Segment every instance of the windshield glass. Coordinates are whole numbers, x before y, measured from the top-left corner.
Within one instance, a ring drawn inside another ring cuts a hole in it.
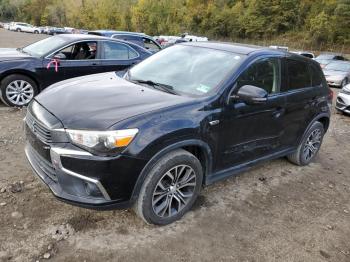
[[[34,43],[23,48],[22,50],[27,53],[34,56],[40,57],[48,54],[56,50],[57,48],[62,46],[62,45],[67,41],[58,36],[53,36]]]
[[[226,77],[230,73],[244,60],[245,55],[237,54],[213,49],[180,45],[176,45],[157,53],[129,70],[128,78],[132,81],[139,81],[137,80],[149,81],[171,87],[175,92],[180,93],[197,96],[204,96],[218,86]]]
[[[328,64],[325,68],[327,70],[333,70],[337,71],[350,72],[350,63],[332,63]]]

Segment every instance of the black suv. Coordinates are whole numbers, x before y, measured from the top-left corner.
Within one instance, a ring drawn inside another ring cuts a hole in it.
[[[161,225],[170,223],[180,218],[189,210],[196,199],[202,186],[236,174],[262,161],[287,156],[290,161],[298,165],[305,165],[311,162],[319,150],[330,121],[330,106],[333,94],[329,88],[317,62],[298,55],[259,47],[217,43],[198,43],[179,44],[159,52],[133,67],[121,78],[112,72],[87,76],[55,84],[37,96],[29,106],[25,120],[27,137],[26,154],[33,169],[59,199],[72,204],[97,209],[126,208],[134,206],[136,211],[146,222]]]

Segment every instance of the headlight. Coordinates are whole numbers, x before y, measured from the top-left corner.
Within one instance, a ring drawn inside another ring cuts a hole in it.
[[[131,142],[138,132],[138,129],[129,129],[113,131],[95,131],[75,130],[71,130],[67,129],[66,131],[72,143],[89,151],[93,153],[98,154],[109,155],[118,153],[128,146]]]

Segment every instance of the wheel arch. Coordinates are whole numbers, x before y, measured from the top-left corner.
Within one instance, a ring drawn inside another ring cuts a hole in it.
[[[306,128],[301,138],[299,139],[298,144],[304,139],[307,132],[313,124],[317,121],[321,123],[324,126],[325,132],[328,130],[330,122],[330,114],[328,113],[322,113],[320,114],[319,114],[311,120],[307,127]]]
[[[15,74],[22,75],[23,75],[29,78],[33,81],[34,81],[37,86],[39,93],[42,90],[41,87],[40,83],[35,75],[31,72],[26,70],[21,69],[17,69],[15,70],[10,70],[5,72],[1,74],[0,80],[0,84],[3,80],[3,79],[11,75],[17,75]]]
[[[148,173],[154,166],[158,161],[158,160],[166,154],[177,149],[183,149],[191,153],[196,156],[199,160],[202,166],[203,170],[203,184],[206,176],[211,173],[212,167],[212,153],[209,145],[201,140],[195,139],[189,139],[191,140],[186,140],[179,142],[174,143],[167,146],[155,154],[148,162],[142,170],[137,180],[132,193],[131,200],[133,202],[136,200],[140,192],[142,186],[146,178]]]

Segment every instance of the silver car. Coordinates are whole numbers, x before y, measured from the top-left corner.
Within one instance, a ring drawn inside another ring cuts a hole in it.
[[[341,88],[350,83],[350,62],[340,61],[335,61],[330,63],[322,69],[324,70],[323,71],[325,76],[328,84],[330,86],[339,87]]]
[[[342,112],[350,114],[350,83],[342,88],[338,94],[336,101],[336,106],[335,106],[337,110]]]

